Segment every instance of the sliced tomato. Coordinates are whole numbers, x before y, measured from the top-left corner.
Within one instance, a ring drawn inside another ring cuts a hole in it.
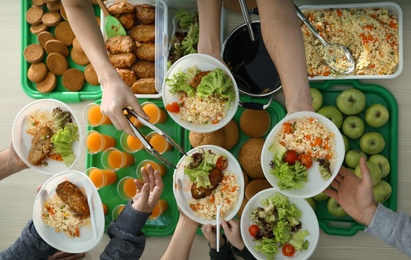
[[[180,111],[180,107],[178,103],[179,102],[174,102],[170,104],[167,104],[165,108],[166,108],[167,111],[174,113],[178,113]]]
[[[295,254],[295,250],[294,246],[293,246],[290,244],[285,244],[282,248],[282,252],[284,256],[290,257],[294,255]]]
[[[260,230],[258,226],[254,224],[249,227],[249,233],[252,235],[250,236],[256,237]]]
[[[298,156],[297,160],[308,169],[312,166],[313,162],[311,156],[310,156],[306,154],[302,154]]]
[[[219,170],[225,170],[228,166],[228,161],[226,157],[225,156],[221,156],[217,159],[216,166]]]
[[[294,165],[296,160],[297,160],[298,155],[297,155],[296,151],[292,150],[287,150],[286,154],[284,158],[284,161],[288,163],[290,165]]]

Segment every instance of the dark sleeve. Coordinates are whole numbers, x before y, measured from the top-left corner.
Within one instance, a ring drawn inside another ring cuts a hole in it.
[[[211,260],[235,260],[235,258],[231,250],[231,245],[224,235],[223,236],[223,237],[225,241],[225,244],[222,248],[221,246],[218,253],[216,249],[211,248],[209,244],[209,250],[210,248],[209,255]]]
[[[256,259],[247,248],[246,246],[241,250],[237,249],[236,247],[232,246],[232,251],[234,255],[240,257],[245,260],[252,260]]]
[[[131,206],[131,199],[117,219],[109,224],[107,231],[108,236],[111,238],[103,253],[100,255],[100,259],[139,259],[144,251],[146,238],[141,230],[150,214],[151,213],[143,213],[136,210]]]
[[[17,239],[15,243],[5,250],[0,253],[0,259],[4,260],[13,259],[47,259],[51,255],[56,254],[57,250],[49,245],[40,237],[35,228],[32,219],[27,224],[22,231],[21,236]]]

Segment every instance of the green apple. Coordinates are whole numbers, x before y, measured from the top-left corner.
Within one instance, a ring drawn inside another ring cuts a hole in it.
[[[374,163],[378,165],[382,172],[382,178],[387,177],[390,172],[390,163],[386,157],[384,155],[380,154],[373,154],[369,159],[369,161]]]
[[[343,134],[342,135],[344,143],[345,151],[346,153],[349,149],[349,141],[347,137]]]
[[[336,101],[336,105],[341,112],[347,115],[354,115],[358,114],[363,111],[366,105],[366,97],[364,93],[354,88],[350,88],[343,91],[337,96]]]
[[[360,139],[360,149],[364,152],[371,155],[381,153],[385,147],[385,140],[381,133],[375,132],[366,132]]]
[[[337,128],[341,128],[341,127],[343,120],[343,115],[336,107],[329,105],[330,106],[325,106],[319,109],[317,112],[318,113],[326,117],[332,121],[336,126]]]
[[[370,171],[372,181],[373,185],[375,185],[380,181],[382,177],[382,173],[380,168],[379,167],[379,166],[372,162],[366,161],[368,162],[366,162]],[[360,178],[362,178],[362,172],[360,168],[360,165],[356,165],[358,166],[354,169],[354,174]]]
[[[348,215],[338,202],[334,199],[330,197],[328,200],[327,205],[327,209],[330,214],[337,217],[343,217]]]
[[[365,114],[365,119],[366,123],[372,127],[377,128],[382,126],[386,124],[389,118],[389,112],[387,108],[383,105],[381,104],[373,104],[367,108]]]
[[[313,197],[314,200],[319,202],[327,200],[329,198],[328,194],[327,196],[324,192],[322,192],[318,194]]]
[[[313,210],[317,209],[316,208],[316,203],[314,199],[312,198],[305,198],[305,200],[309,203]]]
[[[365,124],[364,122],[360,117],[356,116],[347,116],[344,120],[342,124],[342,130],[345,135],[349,138],[354,139],[360,138],[364,133],[365,128]]]
[[[311,99],[313,108],[316,111],[320,109],[323,103],[323,96],[321,92],[316,88],[311,87],[310,90]]]
[[[367,155],[363,152],[359,150],[350,150],[346,153],[345,158],[345,162],[348,167],[352,168],[356,168],[359,163],[360,158],[363,157],[367,160]]]
[[[373,188],[374,197],[376,201],[380,203],[384,203],[391,195],[392,191],[392,189],[391,185],[387,182],[383,180],[380,181],[380,182],[376,184]]]

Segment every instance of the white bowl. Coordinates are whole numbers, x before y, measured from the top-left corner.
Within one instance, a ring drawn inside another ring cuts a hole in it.
[[[47,175],[53,175],[57,173],[71,169],[74,167],[80,156],[81,150],[80,140],[82,133],[79,121],[74,112],[68,105],[60,101],[53,99],[39,99],[27,105],[19,112],[14,121],[12,129],[12,138],[13,146],[19,156],[30,168]],[[50,111],[59,106],[64,111],[68,111],[72,114],[73,122],[78,125],[79,140],[73,143],[71,147],[75,156],[75,161],[70,166],[66,166],[64,162],[55,160],[47,159],[47,165],[35,166],[28,161],[28,155],[31,147],[32,135],[26,133],[27,127],[27,117],[36,110],[46,111]]]
[[[178,206],[188,217],[201,224],[209,224],[216,225],[216,219],[204,219],[196,214],[189,206],[189,202],[193,199],[191,193],[191,187],[192,183],[189,178],[189,177],[184,174],[184,166],[188,164],[186,160],[187,156],[183,156],[177,164],[177,168],[174,172],[173,179],[173,192]],[[236,175],[239,186],[239,191],[238,198],[237,202],[232,211],[227,214],[223,219],[229,220],[235,217],[241,206],[244,195],[244,179],[240,165],[233,155],[228,151],[223,148],[217,146],[211,145],[202,145],[191,150],[186,154],[189,156],[197,152],[201,149],[206,150],[210,150],[214,153],[223,155],[227,157],[228,161],[228,170]]]
[[[230,77],[233,83],[235,94],[235,98],[227,112],[226,117],[216,124],[195,124],[181,120],[181,116],[177,113],[172,113],[167,111],[171,118],[178,124],[184,128],[194,132],[208,132],[215,131],[225,126],[234,116],[237,110],[239,101],[239,94],[236,82],[231,72],[222,62],[211,56],[203,54],[191,54],[183,57],[176,61],[170,68],[166,74],[165,79],[172,78],[174,74],[180,70],[184,71],[195,66],[198,70],[207,71],[219,68],[223,69],[226,74]],[[178,93],[172,95],[169,91],[170,87],[165,80],[163,84],[162,93],[163,101],[164,105],[170,104],[179,100],[179,96]]]
[[[101,199],[94,185],[88,177],[83,173],[73,170],[65,171],[53,176],[45,182],[36,196],[33,207],[33,223],[40,237],[51,246],[59,250],[70,253],[80,253],[89,251],[99,244],[104,233],[105,221],[103,208]],[[89,205],[90,210],[94,209],[94,220],[89,220],[95,222],[96,235],[95,237],[90,223],[90,227],[80,227],[80,237],[71,238],[62,232],[55,232],[54,228],[49,226],[45,225],[42,219],[42,210],[44,206],[44,201],[54,196],[56,187],[62,182],[67,180],[71,182],[81,189],[87,197],[85,189],[92,191],[92,206]]]
[[[307,198],[312,197],[322,192],[326,188],[328,187],[337,174],[344,160],[345,152],[344,142],[341,133],[334,123],[327,118],[315,112],[301,111],[302,112],[297,112],[287,116],[275,125],[265,140],[261,154],[261,162],[263,171],[266,178],[270,183],[274,187],[287,196],[299,198]],[[303,188],[290,190],[280,189],[277,184],[278,180],[274,175],[270,173],[271,168],[270,163],[274,158],[273,154],[269,151],[269,147],[273,144],[278,133],[282,128],[282,124],[287,121],[300,118],[307,118],[310,117],[316,118],[327,127],[330,131],[334,133],[334,138],[337,157],[334,165],[331,169],[331,177],[327,180],[323,180],[319,172],[319,163],[313,160],[313,166],[308,171],[308,180]]]
[[[300,251],[299,253],[297,250],[295,255],[291,257],[287,257],[283,255],[280,248],[278,253],[276,254],[275,259],[291,259],[296,260],[309,259],[309,258],[315,250],[317,246],[319,238],[319,226],[317,218],[313,210],[307,201],[303,199],[288,197],[289,201],[297,206],[298,209],[302,212],[302,216],[299,220],[302,224],[302,230],[306,230],[310,233],[305,237],[309,242],[309,246],[307,250]],[[273,187],[259,192],[249,200],[244,208],[241,219],[240,226],[242,238],[247,248],[256,259],[267,259],[266,255],[261,252],[256,250],[255,247],[256,242],[249,232],[249,227],[253,224],[250,218],[252,210],[260,206],[263,207],[260,202],[264,199],[272,196],[279,191]]]

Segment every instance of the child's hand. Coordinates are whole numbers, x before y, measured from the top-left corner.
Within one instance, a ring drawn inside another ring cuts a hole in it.
[[[221,224],[223,228],[228,241],[235,247],[239,250],[241,251],[244,247],[245,245],[241,237],[239,223],[237,219],[232,219],[228,222],[223,219]]]
[[[211,248],[215,249],[217,248],[216,243],[216,228],[210,224],[206,224],[208,225],[202,225],[201,229],[203,234],[209,243]],[[224,246],[225,241],[224,240],[222,237],[221,232],[220,234],[220,249],[223,245]]]

